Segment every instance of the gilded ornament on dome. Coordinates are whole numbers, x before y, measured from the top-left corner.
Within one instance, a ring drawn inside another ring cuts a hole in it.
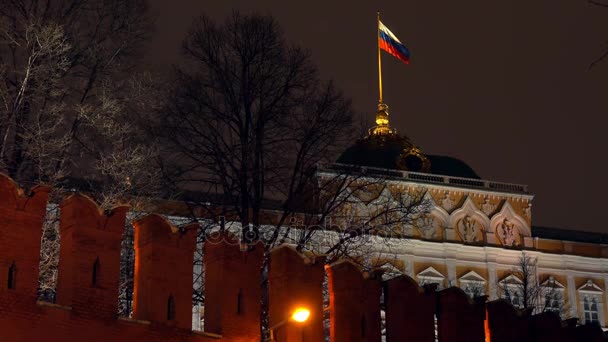
[[[404,148],[401,154],[399,155],[397,163],[401,169],[417,172],[428,172],[430,169],[430,161],[422,152],[418,147],[414,146],[408,148]]]

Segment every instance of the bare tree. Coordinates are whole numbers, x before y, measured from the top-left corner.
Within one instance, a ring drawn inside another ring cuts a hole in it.
[[[355,214],[347,211],[353,199],[368,198],[368,203],[377,200],[367,213],[348,223],[351,228],[348,235],[339,239],[342,245],[377,228],[379,221],[388,226],[392,223],[405,224],[422,210],[411,213],[423,200],[423,190],[411,188],[401,192],[391,191],[390,205],[385,191],[389,188],[386,176],[366,174],[359,169],[319,167],[322,163],[332,162],[348,141],[352,143],[352,112],[349,101],[329,82],[321,81],[308,52],[287,42],[273,17],[235,13],[220,25],[204,16],[198,19],[184,41],[183,50],[190,63],[177,71],[173,92],[160,120],[160,131],[168,143],[167,153],[179,161],[174,172],[176,186],[182,189],[197,186],[230,209],[240,223],[243,241],[250,242],[262,239],[271,247],[287,241],[294,219],[300,227],[324,227],[327,219],[342,216],[342,221]],[[301,234],[293,242],[302,250],[319,229],[293,229]],[[273,208],[273,221],[263,216],[268,208]],[[341,246],[329,247],[329,253],[340,254]],[[377,204],[384,199],[386,205]],[[265,226],[262,236],[259,230]]]
[[[0,136],[0,170],[24,185],[42,182],[54,186],[55,191],[50,202],[55,203],[67,192],[77,190],[91,194],[104,208],[129,198],[132,205],[138,206],[137,197],[155,193],[159,178],[153,162],[157,152],[142,134],[138,121],[140,113],[148,106],[153,83],[148,75],[132,75],[131,71],[138,59],[138,50],[150,32],[151,22],[146,14],[147,5],[145,1],[16,0],[0,2]],[[58,207],[52,204],[43,229],[40,272],[40,292],[43,299],[53,300],[57,269],[59,238],[58,229]]]
[[[354,141],[352,122],[353,113],[349,102],[332,84],[321,80],[308,52],[287,42],[276,21],[270,16],[233,14],[221,25],[204,16],[195,21],[182,46],[188,63],[177,70],[168,102],[159,116],[157,133],[166,140],[164,155],[171,156],[174,168],[165,170],[176,191],[197,190],[219,205],[209,210],[203,205],[203,215],[218,223],[221,217],[230,217],[238,229],[245,249],[250,242],[262,240],[268,251],[279,244],[291,244],[301,251],[328,254],[327,262],[346,257],[363,265],[371,265],[365,259],[372,253],[390,253],[389,237],[402,237],[403,229],[419,217],[428,213],[429,203],[422,188],[399,185],[384,174],[357,168],[330,164],[347,143]]]
[[[71,178],[89,178],[93,171],[98,183],[116,172],[116,179],[124,180],[129,176],[124,173],[133,164],[138,164],[147,152],[142,150],[143,144],[135,144],[136,130],[131,118],[132,104],[141,101],[141,82],[135,82],[127,74],[136,61],[137,51],[149,31],[149,22],[145,14],[146,2],[56,0],[52,1],[18,0],[4,1],[0,7],[0,74],[3,80],[0,85],[0,169],[21,183],[42,182],[60,186]],[[133,176],[131,183],[139,181]]]
[[[285,212],[292,213],[297,208],[297,195],[302,194],[313,179],[314,165],[324,160],[337,149],[349,134],[352,114],[349,103],[331,84],[319,80],[308,52],[287,44],[274,18],[256,15],[245,16],[235,13],[221,26],[204,16],[197,20],[184,41],[184,51],[191,63],[177,72],[176,90],[161,124],[174,150],[181,159],[180,182],[212,183],[225,202],[233,208],[245,232],[244,237],[248,241],[258,240],[264,201],[274,197],[281,198],[280,205]]]
[[[497,284],[503,298],[515,306],[521,308],[532,308],[535,313],[550,311],[563,315],[564,307],[563,296],[554,279],[550,276],[544,284],[540,283],[537,272],[537,259],[522,253],[517,265],[510,274]]]
[[[475,298],[480,297],[486,295],[486,290],[485,285],[483,282],[479,281],[474,281],[476,282],[471,282],[466,284],[463,288],[463,289],[471,298]]]

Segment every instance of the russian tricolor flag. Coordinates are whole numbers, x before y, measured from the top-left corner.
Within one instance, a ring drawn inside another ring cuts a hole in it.
[[[410,56],[410,52],[388,28],[379,20],[379,47],[383,50],[387,52],[400,60],[406,64],[409,64]]]

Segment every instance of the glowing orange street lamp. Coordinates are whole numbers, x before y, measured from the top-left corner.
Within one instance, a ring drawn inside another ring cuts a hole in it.
[[[290,322],[305,323],[309,319],[310,315],[310,310],[303,307],[299,307],[294,310],[290,317],[276,324],[270,328],[269,335],[269,341],[274,342],[276,341],[274,337],[274,331],[286,324]]]

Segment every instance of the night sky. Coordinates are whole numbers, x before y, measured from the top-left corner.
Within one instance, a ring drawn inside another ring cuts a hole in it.
[[[376,9],[381,11],[382,20],[412,52],[412,60],[409,66],[383,52],[384,101],[390,106],[391,124],[409,137],[428,154],[450,155],[464,160],[484,179],[527,184],[534,196],[533,225],[603,232],[608,234],[605,203],[608,199],[607,133],[608,111],[608,59],[590,70],[588,66],[608,48],[608,9],[591,5],[584,0],[438,1],[287,1],[283,0],[239,1],[152,0],[152,12],[157,18],[156,32],[147,50],[146,62],[148,67],[166,69],[179,61],[181,40],[195,17],[204,12],[211,17],[222,20],[234,9],[247,13],[251,11],[275,16],[283,28],[289,40],[310,50],[324,78],[331,79],[353,100],[354,107],[371,127],[377,104],[377,76]]]

